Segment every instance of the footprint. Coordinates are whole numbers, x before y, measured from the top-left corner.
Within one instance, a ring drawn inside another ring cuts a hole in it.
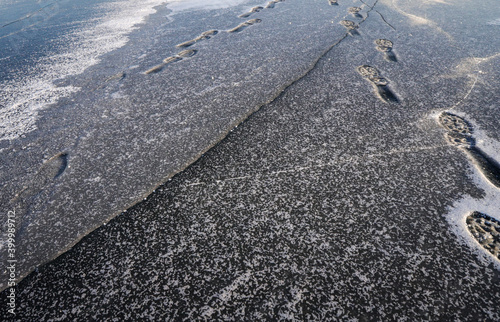
[[[166,65],[180,61],[184,58],[188,58],[194,56],[198,51],[199,50],[191,49],[180,51],[177,55],[165,58],[163,61],[163,63],[153,67],[145,72],[145,74],[150,74],[160,72]]]
[[[145,72],[145,74],[150,74],[160,72],[166,65],[179,61],[183,59],[182,57],[174,56],[170,56],[172,57],[165,58],[163,61],[163,63],[153,67]]]
[[[218,30],[217,30],[211,29],[213,30],[209,30],[202,33],[201,36],[205,37],[210,38],[210,37],[218,34]]]
[[[473,237],[478,241],[481,246],[487,250],[497,258],[500,259],[500,221],[485,214],[475,211],[468,215],[466,219],[467,226]]]
[[[448,142],[452,145],[459,147],[467,147],[474,146],[475,144],[475,140],[470,136],[461,135],[457,133],[453,132],[448,132],[450,133],[446,133],[446,138]]]
[[[242,23],[236,27],[228,31],[228,32],[232,33],[236,32],[240,32],[241,31],[247,27],[255,24],[258,23],[262,22],[262,20],[260,19],[252,19]]]
[[[350,7],[349,9],[348,7],[348,12],[354,17],[358,18],[362,18],[364,17],[360,14],[359,13],[362,9],[359,7]]]
[[[173,57],[168,57],[163,60],[164,65],[171,63],[172,63],[182,60],[182,57],[176,56],[171,56]]]
[[[357,68],[358,72],[364,77],[369,79],[372,78],[379,77],[380,75],[379,71],[374,67],[367,65],[362,65]]]
[[[166,64],[162,64],[155,66],[145,72],[145,74],[150,74],[159,72],[163,69]]]
[[[454,114],[447,112],[443,112],[439,117],[439,121],[442,126],[449,131],[461,134],[467,136],[472,135],[472,128],[470,124],[462,118]]]
[[[339,22],[342,25],[348,30],[349,34],[354,35],[360,34],[356,31],[359,27],[355,22],[348,20],[343,20]]]
[[[397,96],[392,92],[388,86],[389,82],[388,80],[380,76],[380,72],[374,67],[367,65],[362,65],[357,68],[358,73],[371,83],[372,83],[377,94],[383,101],[388,102],[399,102]]]
[[[200,36],[199,36],[193,39],[180,44],[176,45],[176,47],[181,48],[185,48],[191,46],[196,43],[202,40],[209,39],[218,33],[218,30],[211,30],[203,32]]]
[[[392,41],[385,39],[377,39],[375,42],[377,50],[384,53],[384,58],[388,61],[397,62],[397,58],[396,56],[393,52],[393,45]]]
[[[390,40],[384,39],[378,39],[374,41],[377,46],[377,49],[383,52],[387,52],[392,50],[393,46],[393,44]]]
[[[261,11],[264,8],[261,6],[255,6],[257,7],[253,7],[250,11],[239,16],[239,18],[246,18],[250,16],[254,13]]]
[[[43,164],[40,170],[37,175],[38,176],[44,177],[48,179],[54,179],[62,175],[66,169],[68,165],[68,153],[58,153]]]
[[[358,28],[358,26],[355,22],[348,20],[343,20],[339,22],[341,23],[340,24],[344,26],[345,28],[349,30],[353,30]]]
[[[105,82],[116,81],[114,80],[119,81],[125,78],[126,76],[127,75],[123,72],[121,72],[117,74],[110,77],[105,80]]]
[[[187,49],[189,50],[184,50],[178,53],[176,58],[186,58],[194,56],[198,51],[194,49]],[[165,58],[164,62],[167,63],[166,59]]]
[[[17,194],[14,200],[21,199],[32,196],[38,193],[42,190],[53,180],[59,177],[64,173],[68,166],[68,153],[59,153],[52,157],[48,160],[44,162],[39,170],[32,178],[28,186],[26,187]]]
[[[475,145],[475,140],[472,136],[473,131],[471,125],[464,119],[456,115],[444,111],[439,117],[439,122],[448,132],[446,136],[447,141],[451,144],[458,147],[468,155],[486,178],[496,187],[500,189],[500,164],[491,158]]]
[[[338,1],[336,0],[328,0],[329,4],[333,6],[334,5],[338,5]]]
[[[199,38],[201,37],[197,37],[197,38],[184,42],[180,44],[176,45],[176,47],[181,48],[185,48],[193,45],[197,42],[203,39]]]
[[[267,9],[275,8],[275,3],[276,5],[277,1],[269,1],[265,7]]]

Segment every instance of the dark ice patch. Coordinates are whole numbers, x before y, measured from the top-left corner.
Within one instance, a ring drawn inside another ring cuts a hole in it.
[[[471,145],[465,148],[465,150],[472,159],[474,163],[488,180],[491,183],[498,188],[500,188],[500,165],[493,159],[486,154],[480,149],[475,146],[476,145],[471,144]]]

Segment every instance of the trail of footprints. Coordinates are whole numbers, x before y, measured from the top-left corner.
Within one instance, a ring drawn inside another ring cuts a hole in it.
[[[443,112],[439,117],[439,123],[447,130],[446,137],[449,143],[459,148],[468,155],[483,174],[486,179],[497,188],[500,188],[500,165],[475,145],[475,140],[472,135],[473,131],[472,126],[465,120],[457,115],[447,112]],[[467,226],[472,235],[482,247],[491,253],[500,260],[500,222],[486,214],[474,211],[466,218]]]
[[[447,139],[449,143],[458,147],[470,157],[489,181],[500,189],[500,165],[475,146],[475,141],[472,135],[472,128],[468,122],[456,115],[444,111],[439,118],[440,123],[447,131]],[[488,251],[500,260],[500,221],[480,212],[474,211],[466,219],[467,227],[476,240]],[[373,85],[375,93],[385,102],[398,102],[398,98],[389,87],[389,81],[383,77],[377,68],[369,65],[362,65],[356,68],[359,74]],[[36,177],[42,177],[46,180],[57,177],[65,170],[67,163],[67,155],[61,154],[48,161],[49,167],[43,168]],[[148,70],[146,74],[159,72],[167,65],[195,55],[198,51],[194,49],[188,49],[180,52],[176,55],[164,59],[162,63]],[[393,42],[386,39],[376,39],[375,44],[375,49],[383,54],[385,59],[390,62],[398,62],[397,58],[393,51]],[[178,48],[187,48],[201,41],[209,39],[218,34],[218,30],[208,30],[197,37],[177,45]],[[258,6],[251,8],[249,12],[240,15],[239,18],[247,18],[261,10],[274,8],[276,3],[282,2],[286,0],[271,0],[264,6]],[[359,24],[350,20],[343,20],[339,23],[345,27],[351,36],[358,35]],[[237,33],[248,27],[261,22],[261,19],[250,19],[227,31],[231,33]],[[360,7],[349,7],[348,12],[353,18],[363,18]],[[333,6],[338,5],[338,0],[328,0],[329,4]],[[46,175],[41,174],[47,171],[51,172]]]
[[[389,82],[386,78],[382,77],[380,71],[375,67],[368,65],[362,65],[357,67],[357,71],[362,77],[373,85],[374,91],[379,98],[385,102],[392,102],[396,103],[400,102],[394,92],[392,92],[389,86]],[[397,56],[392,52],[393,46],[392,41],[385,39],[377,39],[375,42],[375,49],[383,53],[386,60],[390,62],[397,62]],[[359,34],[358,30],[359,26],[356,22],[349,20],[343,20],[339,23],[345,27],[349,35],[354,36]],[[360,13],[363,8],[357,7],[351,7],[346,11],[354,18],[364,18]],[[330,0],[330,4],[332,4],[331,0]]]
[[[357,68],[358,72],[368,81],[373,85],[375,92],[380,99],[386,102],[398,102],[397,96],[393,93],[388,85],[389,81],[385,78],[381,76],[377,68],[367,65],[362,65]],[[150,74],[157,73],[163,70],[167,65],[175,63],[187,58],[194,56],[198,51],[194,49],[186,49],[173,56],[165,58],[163,62],[145,71],[145,74]],[[390,40],[384,39],[378,39],[375,41],[376,49],[384,54],[384,58],[388,61],[397,62],[397,58],[393,52],[393,44]],[[192,46],[201,41],[207,40],[219,33],[219,30],[207,30],[195,38],[176,45],[177,48],[186,48]],[[256,6],[252,8],[247,12],[238,16],[241,18],[247,18],[256,13],[266,9],[270,9],[274,8],[276,4],[286,0],[271,0],[264,6]],[[262,20],[255,18],[246,21],[227,31],[229,33],[238,33],[249,27],[262,22]],[[356,22],[349,20],[343,20],[339,23],[344,26],[350,35],[354,36],[359,34],[357,30],[360,26]],[[360,13],[363,9],[360,7],[349,7],[348,12],[352,17],[364,19]],[[330,5],[338,5],[338,0],[328,0]]]
[[[198,51],[195,49],[186,49],[173,56],[165,58],[163,62],[145,71],[145,75],[157,73],[163,70],[167,65],[178,62],[186,58],[194,56]],[[207,40],[218,34],[220,32],[214,29],[203,32],[195,38],[176,45],[177,48],[187,48],[194,45],[200,41]],[[257,6],[250,9],[249,11],[238,16],[240,18],[247,18],[256,13],[262,10],[275,8],[275,5],[280,2],[284,2],[286,0],[271,0],[264,6]],[[240,32],[248,27],[262,22],[262,19],[251,19],[246,21],[227,31],[229,33],[236,33]]]
[[[468,155],[479,169],[487,180],[496,187],[500,189],[500,164],[491,158],[475,145],[475,140],[472,135],[473,133],[472,126],[462,118],[454,114],[447,112],[443,112],[439,118],[440,124],[447,130],[446,137],[449,143],[458,147]],[[486,214],[474,211],[465,218],[467,226],[472,235],[480,245],[498,259],[500,259],[500,221]],[[375,91],[379,98],[386,102],[398,102],[398,99],[388,86],[390,82],[381,75],[380,71],[375,67],[367,65],[363,65],[356,68],[359,74],[373,85]],[[393,42],[387,39],[377,39],[375,42],[375,49],[384,54],[384,59],[390,62],[397,62],[398,60],[393,51]],[[359,34],[357,30],[360,26],[353,21],[347,20],[343,20],[339,23],[343,25],[351,36]],[[355,18],[363,18],[360,14],[361,8],[357,7],[352,7],[348,9],[348,13]]]
[[[462,118],[454,114],[447,112],[443,112],[439,118],[439,122],[447,131],[446,136],[449,143],[458,147],[468,155],[483,174],[486,179],[497,188],[500,188],[500,164],[491,158],[475,145],[475,140],[472,135],[473,133],[472,126]],[[467,226],[472,235],[480,245],[498,259],[500,259],[500,221],[486,214],[474,211],[466,217]],[[398,102],[398,99],[388,86],[390,82],[381,75],[380,71],[375,67],[367,65],[362,65],[356,68],[359,74],[373,85],[375,91],[379,98],[386,102]],[[375,49],[384,54],[384,59],[390,62],[397,62],[398,60],[393,51],[393,42],[387,39],[377,39],[375,42]],[[339,23],[343,25],[351,36],[359,34],[357,30],[360,26],[353,21],[347,20],[343,20]],[[352,7],[348,9],[348,13],[355,18],[362,18],[359,7]]]
[[[340,21],[340,24],[346,28],[348,32],[351,36],[358,35],[357,29],[359,28],[359,25],[353,21],[349,20],[344,20]],[[359,7],[351,7],[346,11],[354,18],[363,18],[363,16],[359,13],[362,9]],[[336,1],[335,4],[339,4]]]

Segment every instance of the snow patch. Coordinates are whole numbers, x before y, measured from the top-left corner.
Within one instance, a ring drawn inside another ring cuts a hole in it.
[[[500,261],[480,245],[472,235],[467,227],[466,221],[466,217],[474,211],[478,211],[496,219],[500,221],[500,190],[489,182],[481,173],[478,168],[471,163],[472,179],[477,186],[484,190],[485,194],[483,198],[479,199],[468,196],[456,201],[445,216],[452,228],[452,230],[462,242],[468,245],[477,255],[480,261],[485,265],[492,263],[496,268],[500,270]],[[481,130],[475,130],[473,135],[476,139],[477,146],[492,158],[498,162],[500,161],[500,143],[490,138]]]
[[[226,8],[232,7],[248,1],[249,0],[172,0],[168,2],[167,7],[172,10],[174,14],[177,12],[189,10],[210,10]]]
[[[85,69],[100,62],[100,56],[124,46],[128,41],[127,35],[136,28],[148,16],[157,11],[153,8],[167,2],[163,0],[148,0],[142,1],[120,0],[98,6],[101,10],[108,13],[103,17],[93,21],[86,29],[73,32],[65,36],[64,42],[69,44],[64,52],[48,56],[36,62],[36,67],[8,81],[0,81],[0,134],[0,140],[11,140],[16,139],[29,132],[35,130],[39,111],[56,102],[59,98],[67,96],[80,90],[72,86],[56,87],[52,82],[66,77],[83,73]]]

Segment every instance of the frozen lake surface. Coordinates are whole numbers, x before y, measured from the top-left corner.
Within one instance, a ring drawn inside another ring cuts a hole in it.
[[[388,320],[395,319],[500,320],[500,275],[499,252],[500,166],[500,69],[499,8],[495,1],[412,1],[407,0],[333,1],[174,1],[167,4],[151,0],[144,3],[125,1],[54,2],[31,7],[23,2],[12,2],[10,15],[0,14],[0,45],[10,49],[0,54],[1,110],[0,165],[2,213],[15,212],[17,279],[39,268],[17,285],[18,315],[27,319],[124,319],[135,317],[158,319],[211,319]],[[7,263],[7,223],[3,224],[2,263]],[[5,265],[0,286],[7,288],[8,272]]]

